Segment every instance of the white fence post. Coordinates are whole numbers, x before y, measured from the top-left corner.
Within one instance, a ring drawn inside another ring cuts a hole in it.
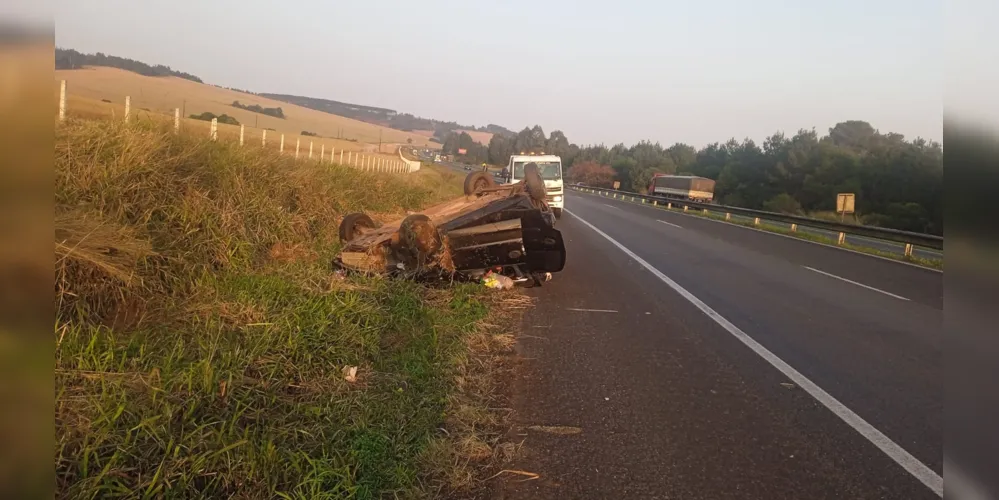
[[[343,150],[340,151],[339,160],[339,164],[343,165]]]
[[[322,144],[321,149],[320,160],[319,158],[320,163],[322,163],[325,157],[325,144]],[[331,160],[332,158],[332,152],[331,154]]]
[[[124,121],[127,122],[129,121],[130,109],[130,96],[125,96],[125,104],[124,117]]]
[[[262,132],[261,146],[265,148],[266,144],[267,131],[265,128]]]
[[[58,117],[60,122],[64,121],[66,116],[66,100],[67,84],[66,80],[61,80],[60,87],[59,109],[59,113]]]
[[[180,123],[180,110],[179,108],[175,108],[174,117],[174,130],[175,134],[179,133]]]
[[[216,141],[217,139],[217,127],[218,123],[217,118],[213,118],[211,122],[210,135],[212,141]]]
[[[298,159],[299,155],[300,145],[300,138],[296,138],[295,157],[295,159]]]
[[[244,144],[245,125],[241,124],[240,127],[239,144],[241,148]]]
[[[283,153],[285,138],[284,139],[284,134],[281,134],[280,140],[279,151],[281,153]]]
[[[313,156],[313,141],[310,141],[309,146],[309,154],[308,159],[310,159],[311,160]]]

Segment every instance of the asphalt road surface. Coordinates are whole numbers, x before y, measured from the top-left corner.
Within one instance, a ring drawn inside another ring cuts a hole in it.
[[[572,192],[567,199],[567,214],[559,223],[568,251],[567,268],[544,287],[528,290],[539,300],[525,318],[518,350],[522,365],[512,391],[515,424],[510,438],[522,444],[520,455],[505,469],[538,474],[537,480],[516,471],[500,474],[494,498],[666,498],[697,499],[938,498],[942,472],[942,273],[712,221]]]
[[[905,245],[900,243],[861,236],[847,234],[845,237],[846,242],[857,246],[869,248],[900,255],[904,255]],[[927,259],[943,259],[943,251],[935,249],[916,246],[913,251],[914,256]],[[838,238],[838,232],[798,225],[797,231],[826,237],[835,240]],[[767,224],[786,228],[790,228],[790,224],[786,224],[774,221],[766,221]],[[752,221],[754,218],[733,214],[732,218],[737,220],[746,221]]]

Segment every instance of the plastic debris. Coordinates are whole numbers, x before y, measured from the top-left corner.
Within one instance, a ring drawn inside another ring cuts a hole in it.
[[[357,366],[345,366],[342,370],[344,377],[346,381],[352,383],[356,382],[357,378],[356,376],[358,368]]]
[[[513,280],[510,278],[501,274],[495,273],[490,270],[482,277],[482,282],[486,287],[496,289],[512,289],[515,285]]]

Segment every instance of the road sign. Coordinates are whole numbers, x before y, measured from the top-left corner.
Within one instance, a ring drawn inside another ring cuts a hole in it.
[[[620,187],[620,181],[614,181],[613,184],[613,189],[618,190]]]
[[[837,196],[836,209],[837,213],[844,214],[852,214],[855,210],[855,193],[838,193]]]
[[[463,148],[461,148],[457,150],[457,151],[459,155],[463,155],[467,154],[467,150]]]

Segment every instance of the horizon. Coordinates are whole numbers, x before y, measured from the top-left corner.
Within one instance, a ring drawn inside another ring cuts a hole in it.
[[[862,119],[881,132],[942,142],[942,91],[939,14],[938,2],[904,3],[892,1],[874,7],[854,0],[831,6],[784,5],[775,0],[760,3],[738,16],[745,7],[732,0],[719,0],[699,18],[698,7],[681,6],[691,23],[670,23],[671,32],[651,35],[661,44],[642,45],[649,33],[624,30],[610,21],[623,15],[632,24],[648,23],[650,17],[635,10],[606,12],[586,2],[555,23],[556,33],[537,32],[536,27],[550,28],[544,15],[519,17],[512,4],[496,6],[486,21],[524,36],[495,39],[485,27],[467,35],[461,30],[480,14],[452,4],[444,20],[426,17],[436,11],[403,4],[327,6],[305,2],[317,11],[338,12],[341,18],[379,20],[378,44],[367,43],[365,22],[330,23],[328,37],[312,36],[306,26],[272,32],[261,27],[307,25],[323,15],[281,20],[293,11],[254,3],[195,4],[189,0],[140,6],[113,0],[66,6],[56,11],[55,46],[85,53],[101,52],[194,74],[209,84],[261,93],[290,94],[394,110],[434,120],[478,127],[494,124],[516,131],[539,124],[547,133],[560,129],[576,145],[629,145],[644,141],[667,145],[680,142],[699,148],[711,143],[750,139],[758,144],[778,131],[790,137],[804,128],[825,136],[836,123]],[[676,42],[714,28],[723,28],[722,39],[694,40],[694,46],[674,51]],[[627,43],[598,44],[588,31],[599,26],[612,36],[616,29]],[[539,52],[544,64],[517,62],[517,46]],[[431,53],[431,58],[398,55],[412,51],[414,42]],[[329,39],[348,52],[327,54]],[[752,37],[739,39],[741,29],[756,26]],[[790,33],[810,37],[790,39],[800,46],[784,47]],[[253,27],[269,36],[253,37],[243,33]],[[771,59],[753,55],[783,49]],[[496,69],[480,75],[476,70],[482,64]],[[287,40],[277,49],[267,39]],[[587,70],[595,60],[603,65],[599,70]],[[553,9],[561,3],[554,2],[537,9]],[[441,51],[453,56],[440,62]],[[435,21],[430,30],[417,29]],[[181,24],[192,29],[170,30]]]

